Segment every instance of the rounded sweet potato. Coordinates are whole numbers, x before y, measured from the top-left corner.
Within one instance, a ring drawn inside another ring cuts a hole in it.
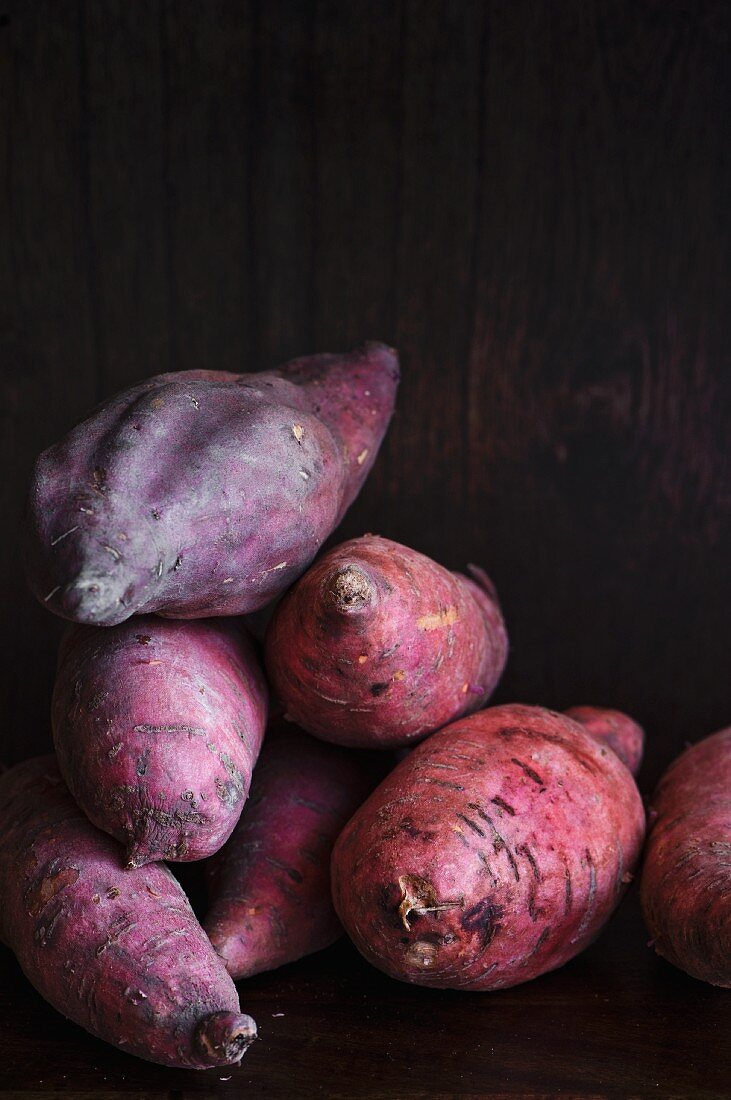
[[[77,622],[109,626],[146,611],[177,618],[241,615],[266,605],[304,570],[358,492],[374,460],[392,413],[398,379],[397,354],[382,344],[369,343],[347,355],[323,355],[296,360],[275,371],[241,375],[209,370],[156,375],[111,399],[37,459],[28,501],[26,532],[28,577],[34,593],[50,611]]]
[[[695,978],[721,987],[731,987],[731,728],[725,729],[690,747],[675,760],[661,780],[651,800],[650,827],[641,880],[641,905],[656,952]]]
[[[614,709],[588,706],[575,706],[565,711],[566,716],[581,724],[599,742],[608,745],[636,777],[642,761],[644,746],[644,729],[630,717],[622,712]]]
[[[234,984],[205,936],[180,885],[162,863],[124,872],[118,844],[89,824],[68,793],[52,756],[25,761],[0,776],[0,933],[31,983],[56,1009],[89,1032],[141,1058],[167,1065],[200,1069],[237,1063],[256,1036],[256,1024],[241,1012]]]
[[[327,947],[343,933],[332,906],[330,884],[330,860],[333,845],[340,831],[383,774],[382,758],[322,743],[283,723],[268,731],[253,777],[251,794],[234,833],[221,851],[208,863],[210,908],[202,926],[233,977],[238,979],[275,968]]]
[[[503,670],[507,655],[507,634],[494,590],[485,574],[472,566],[472,578],[448,571],[424,555],[387,539],[369,535],[343,543],[321,557],[276,607],[265,638],[265,659],[269,677],[289,716],[309,732],[332,742],[361,747],[398,747],[414,742],[453,719],[485,705]]]
[[[53,736],[61,770],[74,797],[93,823],[126,845],[128,865],[135,866],[155,860],[195,860],[211,855],[226,841],[237,821],[247,794],[266,725],[267,689],[251,644],[237,624],[220,620],[176,622],[145,615],[111,628],[71,626],[62,640],[52,706]]]
[[[524,982],[566,963],[594,940],[621,898],[639,856],[644,832],[644,813],[639,793],[627,768],[569,718],[538,707],[506,705],[483,710],[448,726],[417,746],[384,780],[346,826],[334,847],[332,869],[334,906],[347,932],[366,959],[396,979],[429,986],[491,991]]]

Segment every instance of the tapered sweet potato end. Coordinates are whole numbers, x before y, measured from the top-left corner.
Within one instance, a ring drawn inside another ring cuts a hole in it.
[[[210,1015],[201,1021],[195,1031],[194,1044],[197,1054],[206,1067],[213,1067],[237,1064],[257,1037],[257,1025],[251,1017],[245,1014],[221,1011]]]
[[[343,355],[329,354],[293,360],[282,368],[282,374],[305,389],[314,412],[320,417],[340,443],[345,464],[346,476],[340,519],[359,492],[374,462],[380,445],[393,413],[400,372],[397,351],[383,343],[370,341]]]
[[[642,727],[632,718],[620,711],[609,708],[582,705],[573,707],[565,711],[566,716],[582,725],[595,740],[609,747],[627,767],[635,777],[638,773],[643,757],[645,735]]]

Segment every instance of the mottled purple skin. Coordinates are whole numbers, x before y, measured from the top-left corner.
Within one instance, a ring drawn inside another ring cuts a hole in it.
[[[382,759],[318,742],[295,728],[277,726],[267,734],[262,753],[254,773],[251,796],[229,842],[208,865],[210,908],[202,926],[233,977],[238,979],[271,970],[331,945],[343,932],[332,906],[330,884],[330,861],[333,844],[345,824],[383,775]]]
[[[267,690],[259,664],[245,633],[234,623],[220,620],[177,622],[146,615],[111,628],[71,626],[62,640],[52,704],[54,741],[62,774],[78,803],[93,823],[126,845],[129,864],[139,865],[155,860],[196,860],[212,855],[230,836],[245,801],[266,725]]]
[[[334,906],[349,936],[368,961],[396,979],[427,986],[490,991],[526,982],[567,962],[594,940],[624,893],[640,854],[645,824],[641,799],[628,769],[571,719],[538,707],[507,705],[486,709],[446,727],[415,748],[380,785],[345,827],[334,848],[332,868]]]
[[[237,1063],[256,1035],[256,1024],[241,1012],[234,984],[205,936],[180,885],[162,863],[124,872],[118,844],[89,824],[68,793],[52,756],[29,759],[0,776],[0,931],[4,942],[12,949],[29,981],[55,1009],[96,1036],[138,1057],[167,1065],[200,1069]]]
[[[731,988],[731,728],[727,728],[695,744],[678,757],[663,776],[651,800],[650,829],[642,871],[641,900],[644,916],[656,952],[689,975],[714,985]]]
[[[410,744],[458,717],[484,706],[497,684],[507,659],[508,639],[494,589],[483,571],[471,566],[472,579],[447,570],[424,555],[392,541],[369,535],[341,544],[321,557],[280,602],[272,617],[265,639],[265,658],[268,675],[289,716],[309,732],[329,741],[351,746],[391,748]]]
[[[587,706],[575,706],[565,711],[566,716],[581,724],[597,741],[608,746],[628,768],[635,777],[638,773],[642,760],[644,748],[644,730],[640,725],[627,715],[615,709]]]
[[[369,343],[346,355],[323,355],[296,360],[275,371],[242,375],[212,371],[189,371],[155,376],[112,398],[37,460],[28,501],[26,533],[28,579],[35,594],[48,609],[72,621],[109,627],[135,614],[155,612],[175,619],[240,615],[263,607],[301,574],[357,494],[372,465],[393,410],[398,377],[397,354],[383,344]]]

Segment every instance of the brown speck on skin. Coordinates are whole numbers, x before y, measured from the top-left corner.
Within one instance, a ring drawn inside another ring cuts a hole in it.
[[[368,660],[367,655],[360,655],[358,658],[358,662],[359,664],[363,664]]]
[[[301,442],[304,434],[302,426],[299,424],[294,424],[292,428],[292,433],[299,444]]]
[[[144,634],[139,634],[135,635],[135,637],[138,644],[147,646],[151,640],[151,636]]]
[[[425,970],[433,968],[437,958],[438,952],[438,948],[436,944],[426,941],[420,940],[408,947],[405,953],[405,959],[408,964],[421,970]]]
[[[405,670],[397,670],[393,675],[392,679],[397,682],[402,682],[405,678]]]

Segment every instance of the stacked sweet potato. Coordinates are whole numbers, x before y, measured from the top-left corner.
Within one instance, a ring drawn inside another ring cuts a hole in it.
[[[233,980],[271,969],[331,944],[344,927],[365,957],[393,977],[429,986],[491,990],[529,980],[568,961],[596,937],[619,901],[638,863],[646,825],[634,777],[642,752],[642,730],[620,712],[582,706],[564,714],[518,704],[486,708],[506,663],[508,640],[495,588],[480,568],[454,574],[416,551],[370,534],[333,548],[308,567],[363,485],[391,418],[399,377],[394,351],[372,342],[348,354],[307,357],[268,373],[187,372],[157,376],[111,399],[38,459],[29,496],[26,547],[30,585],[45,607],[72,622],[62,642],[51,712],[56,756],[25,761],[0,777],[0,932],[34,985],[58,1010],[104,1039],[154,1062],[199,1068],[237,1063],[256,1035],[256,1023],[241,1011]],[[728,802],[710,792],[701,855],[708,925],[725,930],[721,948],[694,923],[689,962],[687,935],[674,936],[673,870],[698,854],[681,854],[683,829],[699,827],[690,813],[671,821],[676,795],[665,787],[642,895],[661,951],[699,976],[728,985]],[[165,862],[208,859],[209,914],[201,926]],[[677,799],[689,799],[703,769],[728,767],[729,741],[725,736],[676,776]],[[266,676],[242,618],[280,597],[263,639]],[[268,681],[277,702],[277,719],[268,722]]]

